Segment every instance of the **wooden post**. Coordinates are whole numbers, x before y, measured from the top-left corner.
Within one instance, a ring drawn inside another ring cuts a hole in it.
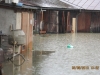
[[[75,33],[76,27],[76,18],[72,18],[72,33]]]
[[[67,32],[70,32],[70,12],[68,12],[67,15]]]
[[[59,31],[59,27],[58,22],[59,24],[58,19],[58,15],[59,11],[57,11],[57,34]]]
[[[63,10],[62,19],[62,29],[64,33],[65,31],[65,14]]]
[[[43,11],[41,11],[41,16],[40,27],[40,31],[44,30],[43,29]]]

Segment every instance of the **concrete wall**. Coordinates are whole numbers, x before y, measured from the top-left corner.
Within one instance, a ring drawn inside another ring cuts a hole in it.
[[[16,13],[12,10],[8,9],[0,8],[0,32],[2,29],[2,33],[6,34],[10,34],[10,26],[13,25],[13,29],[15,29],[16,25]]]
[[[21,29],[21,12],[17,12],[16,15],[16,29]]]

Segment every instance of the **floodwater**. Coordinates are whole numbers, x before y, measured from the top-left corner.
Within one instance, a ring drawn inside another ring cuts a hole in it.
[[[40,34],[33,35],[33,46],[34,50],[28,53],[26,57],[26,61],[20,66],[16,66],[14,65],[10,62],[5,62],[3,68],[3,74],[6,75],[100,75],[100,33],[75,33],[77,34],[71,33],[68,33],[64,34],[50,34],[38,35]],[[19,56],[18,59],[21,59],[16,62],[13,63],[17,64],[20,64],[22,60]],[[73,48],[68,47],[69,44]]]
[[[98,33],[76,33],[78,34],[71,33],[68,33],[64,34],[50,34],[38,35],[34,35],[33,38],[34,39],[33,44],[33,48],[34,48],[33,52],[33,56],[32,61],[33,61],[34,73],[33,71],[32,75],[100,75],[100,34]],[[67,48],[67,44],[68,46],[69,44],[73,46],[73,48]]]

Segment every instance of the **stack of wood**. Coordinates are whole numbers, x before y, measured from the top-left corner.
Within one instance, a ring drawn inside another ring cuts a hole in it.
[[[40,31],[40,34],[46,34],[46,31]]]

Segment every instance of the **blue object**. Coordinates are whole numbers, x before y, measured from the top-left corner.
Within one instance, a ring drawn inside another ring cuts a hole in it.
[[[23,4],[24,3],[18,3],[15,5],[20,6],[21,6],[22,8]]]
[[[73,48],[73,46],[69,44],[68,43],[67,48]]]

